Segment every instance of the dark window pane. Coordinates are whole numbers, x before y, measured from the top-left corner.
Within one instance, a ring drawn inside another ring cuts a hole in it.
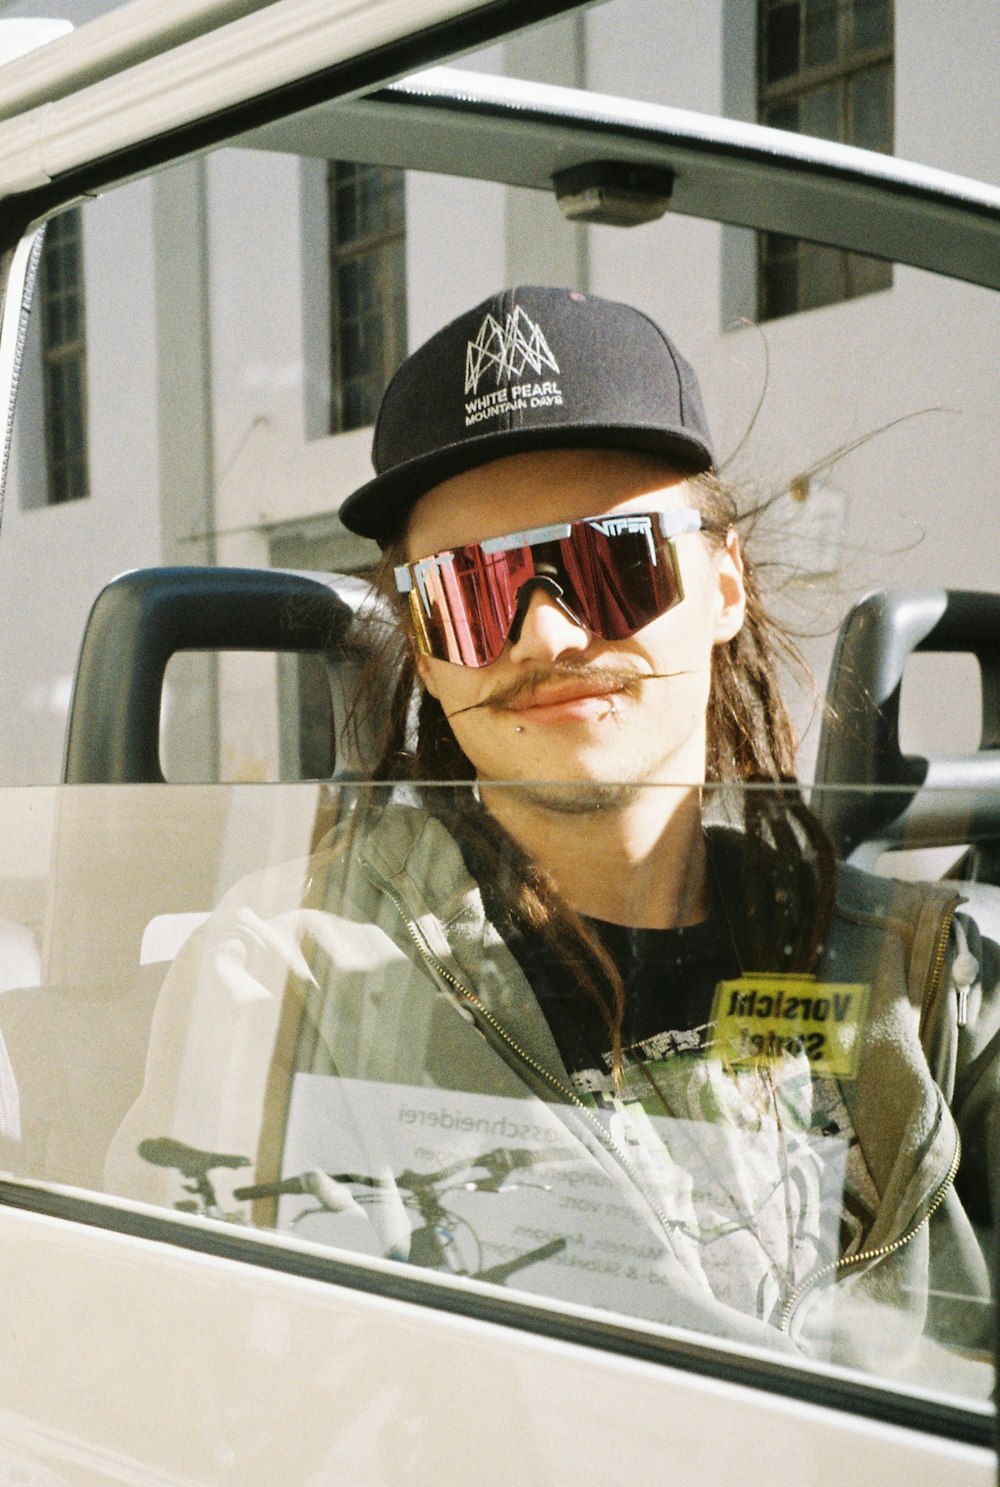
[[[792,75],[798,71],[800,66],[800,9],[798,0],[774,6],[766,14],[764,57],[764,76],[767,82],[774,82]]]
[[[61,294],[65,284],[64,265],[64,259],[60,243],[56,240],[49,250],[46,268],[49,291],[52,296],[57,296]]]
[[[398,170],[382,170],[383,192],[387,223],[396,224],[401,223],[404,210],[405,178],[403,172]]]
[[[77,238],[69,235],[63,242],[60,256],[62,261],[63,271],[66,284],[70,286],[76,286],[79,281],[80,272],[79,255],[79,244]]]
[[[406,351],[405,223],[405,189],[402,171],[340,163],[331,169],[332,249],[334,395],[330,423],[334,431],[363,426],[373,422],[384,386]]]
[[[358,312],[360,301],[360,278],[359,265],[357,259],[350,259],[339,265],[337,275],[338,306],[341,319],[345,320],[355,316]]]
[[[356,380],[365,369],[362,363],[362,336],[360,328],[360,321],[356,318],[342,320],[340,328],[340,362],[338,370],[341,378],[345,384]]]
[[[892,146],[890,115],[889,71],[887,67],[880,67],[856,75],[851,81],[849,90],[851,121],[850,142],[867,149],[891,152]]]
[[[379,237],[400,227],[403,219],[403,172],[376,167],[339,163],[334,167],[334,237],[337,244],[346,245]]]
[[[893,274],[892,263],[858,254],[847,254],[848,292],[850,298],[891,287]]]
[[[838,50],[838,14],[836,0],[805,0],[804,51],[805,66],[827,65],[836,61]]]
[[[60,339],[65,343],[74,343],[82,337],[82,298],[78,295],[67,295],[62,303],[63,321],[63,332]]]
[[[853,0],[852,11],[852,46],[856,52],[887,45],[891,34],[891,17],[889,0]]]
[[[67,454],[75,457],[81,446],[83,437],[83,388],[82,367],[79,359],[74,357],[65,364],[63,391]]]
[[[844,255],[840,250],[806,243],[801,245],[799,265],[799,309],[813,308],[837,302],[845,297],[846,285]]]
[[[358,220],[356,196],[356,172],[354,166],[337,163],[335,167],[335,190],[334,235],[336,242],[343,243],[353,241],[358,235]]]
[[[764,320],[777,320],[778,315],[790,315],[799,308],[799,264],[794,253],[784,254],[776,259],[769,259],[766,255],[766,245],[775,233],[765,233],[765,256],[760,271],[760,317]]]
[[[50,504],[87,496],[85,339],[81,219],[79,209],[73,209],[48,223],[41,256],[37,293],[41,321],[43,389],[47,495]]]
[[[43,336],[48,347],[62,346],[67,338],[64,332],[63,323],[63,311],[62,300],[57,297],[52,297],[44,304],[43,319]]]
[[[839,113],[839,89],[832,84],[803,95],[800,101],[799,118],[799,128],[802,133],[818,138],[836,140],[842,138]]]
[[[770,260],[793,257],[796,253],[798,248],[798,239],[787,235],[768,232],[765,236],[765,257]]]
[[[383,193],[378,171],[374,169],[367,169],[360,173],[359,186],[360,207],[359,214],[360,221],[359,236],[368,237],[376,234],[383,229]]]
[[[766,110],[764,121],[769,127],[795,132],[799,131],[799,107],[798,100],[794,98],[770,107]]]
[[[888,152],[893,144],[892,0],[758,0],[758,119],[772,127]],[[841,300],[892,284],[891,269],[859,256],[773,234],[759,235],[758,312],[764,319]]]
[[[394,369],[406,355],[406,331],[407,325],[406,302],[406,285],[405,240],[401,239],[389,246],[387,277],[389,289],[387,316],[386,354]]]
[[[377,318],[371,316],[365,316],[350,323],[345,327],[344,346],[345,351],[342,368],[345,381],[357,381],[370,377],[379,365],[380,337]]]
[[[344,427],[349,429],[364,427],[374,422],[378,406],[378,396],[373,394],[370,385],[364,382],[352,382],[344,386]]]

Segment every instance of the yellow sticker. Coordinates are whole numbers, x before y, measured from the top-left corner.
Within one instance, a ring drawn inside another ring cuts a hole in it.
[[[777,1061],[787,1056],[806,1054],[813,1074],[855,1078],[870,990],[867,984],[818,982],[812,975],[750,974],[717,984],[713,1007],[714,1034],[711,1051],[725,1063],[737,1066]]]

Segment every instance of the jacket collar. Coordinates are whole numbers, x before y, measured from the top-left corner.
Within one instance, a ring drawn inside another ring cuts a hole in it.
[[[513,1045],[568,1087],[571,1081],[546,1018],[517,961],[486,914],[480,889],[467,869],[459,845],[443,824],[422,807],[391,804],[380,812],[362,839],[359,853],[369,869],[388,885],[435,960],[452,973],[509,1035]]]

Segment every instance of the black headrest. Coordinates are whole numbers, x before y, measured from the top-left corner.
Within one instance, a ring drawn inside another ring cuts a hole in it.
[[[67,783],[163,782],[159,753],[160,719],[164,673],[172,654],[185,650],[321,652],[329,656],[343,649],[354,618],[360,581],[339,575],[305,574],[278,570],[183,566],[131,571],[114,580],[99,594],[89,616],[78,661],[68,731],[64,776]],[[336,591],[348,592],[353,603]]]
[[[1000,836],[1000,595],[975,591],[902,589],[873,593],[856,604],[841,625],[832,665],[811,804],[845,857],[867,841],[912,846],[972,843]],[[922,756],[904,753],[899,742],[899,712],[901,683],[906,660],[915,651],[972,652],[980,664],[982,695],[982,736],[977,753],[959,756]],[[824,787],[865,786],[857,790]]]

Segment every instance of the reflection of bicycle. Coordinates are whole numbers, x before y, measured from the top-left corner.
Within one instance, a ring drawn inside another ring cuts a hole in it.
[[[213,1182],[208,1173],[220,1168],[237,1170],[250,1165],[250,1159],[244,1156],[202,1151],[172,1138],[162,1137],[143,1140],[138,1144],[138,1154],[144,1160],[157,1166],[178,1171],[186,1180],[181,1186],[192,1197],[175,1202],[173,1206],[180,1211],[232,1222],[245,1222],[245,1216],[239,1211],[227,1211],[220,1207]]]
[[[410,1234],[408,1259],[413,1264],[500,1284],[524,1268],[550,1258],[565,1249],[566,1241],[560,1236],[526,1252],[485,1268],[482,1264],[482,1245],[473,1226],[444,1201],[452,1194],[477,1192],[501,1194],[527,1188],[549,1191],[548,1184],[509,1180],[515,1172],[542,1164],[568,1159],[558,1147],[541,1150],[498,1148],[473,1158],[462,1158],[434,1172],[424,1173],[406,1169],[391,1180],[354,1173],[329,1174],[316,1168],[278,1181],[233,1188],[233,1198],[241,1202],[291,1195],[311,1196],[316,1202],[294,1217],[293,1224],[319,1212],[343,1213],[384,1199],[387,1194],[398,1192],[404,1207],[417,1213],[421,1222]],[[248,1222],[241,1211],[229,1212],[220,1207],[210,1173],[218,1168],[237,1169],[250,1165],[247,1157],[201,1151],[169,1138],[155,1138],[139,1143],[139,1156],[155,1165],[178,1170],[187,1180],[183,1188],[193,1196],[173,1205],[180,1210],[237,1222]]]

